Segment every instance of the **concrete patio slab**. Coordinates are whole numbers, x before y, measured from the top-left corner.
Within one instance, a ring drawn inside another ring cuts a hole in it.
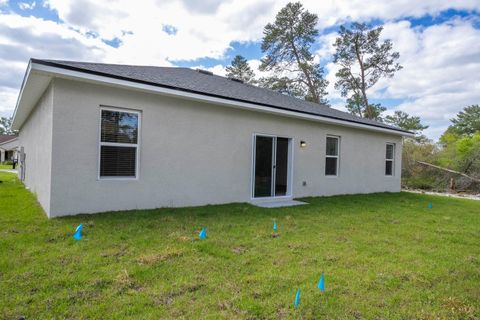
[[[273,201],[260,202],[252,203],[252,204],[259,207],[266,208],[274,208],[285,207],[303,205],[309,204],[304,202],[293,200],[275,200]]]

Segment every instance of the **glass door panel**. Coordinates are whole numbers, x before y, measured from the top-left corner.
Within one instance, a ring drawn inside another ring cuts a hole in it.
[[[255,165],[254,172],[255,176],[254,187],[254,197],[271,197],[272,195],[273,161],[274,137],[256,136],[255,143]]]
[[[276,140],[276,146],[275,169],[275,196],[283,196],[287,195],[288,171],[288,160],[289,138],[282,138],[278,137]]]

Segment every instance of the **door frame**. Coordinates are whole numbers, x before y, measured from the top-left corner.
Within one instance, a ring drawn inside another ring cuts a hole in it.
[[[250,200],[256,202],[260,201],[264,201],[292,199],[293,191],[293,174],[294,152],[294,138],[288,136],[276,134],[269,134],[254,132],[252,135],[252,155],[251,159],[250,194]],[[288,157],[287,172],[287,190],[286,195],[280,196],[256,197],[254,196],[255,188],[255,175],[256,153],[256,136],[273,137],[272,152],[272,189],[274,194],[275,186],[276,170],[274,167],[274,163],[276,163],[276,146],[277,138],[284,138],[288,139],[288,152],[287,159]]]

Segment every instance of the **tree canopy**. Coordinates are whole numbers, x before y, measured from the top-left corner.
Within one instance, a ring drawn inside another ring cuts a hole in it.
[[[314,57],[311,51],[311,46],[316,40],[319,33],[316,27],[318,20],[318,16],[304,9],[300,2],[289,3],[277,13],[274,23],[268,23],[263,30],[264,35],[261,47],[266,56],[262,61],[260,68],[263,71],[273,71],[276,75],[272,76],[267,79],[262,79],[261,84],[270,88],[280,87],[281,88],[296,88],[287,92],[316,103],[327,104],[326,95],[326,87],[328,83],[324,78],[324,72],[320,64],[314,61]]]
[[[11,130],[12,121],[12,118],[10,117],[0,117],[0,134],[11,134],[15,133]]]
[[[402,68],[397,62],[399,56],[399,52],[393,52],[393,46],[391,40],[386,40],[382,42],[379,40],[383,27],[370,28],[367,24],[354,22],[348,29],[345,25],[340,27],[339,36],[335,42],[336,51],[334,55],[334,63],[338,64],[340,68],[336,74],[337,80],[335,84],[335,88],[341,91],[342,96],[349,97],[350,101],[355,103],[350,105],[354,113],[359,116],[374,119],[378,118],[379,105],[370,105],[367,95],[367,90],[376,84],[381,77],[392,77],[394,73]]]
[[[247,61],[244,57],[240,55],[236,55],[232,61],[230,66],[226,66],[226,73],[227,77],[241,80],[245,83],[254,84],[256,83],[254,71],[252,70]]]
[[[396,110],[393,115],[387,115],[385,118],[385,122],[396,126],[413,132],[419,134],[430,126],[427,125],[422,125],[420,117],[413,116],[409,116],[406,112]]]
[[[455,133],[459,135],[472,135],[479,131],[480,131],[480,107],[477,103],[477,105],[473,105],[465,107],[462,111],[458,113],[454,119],[451,119],[452,124],[449,128],[449,131]]]

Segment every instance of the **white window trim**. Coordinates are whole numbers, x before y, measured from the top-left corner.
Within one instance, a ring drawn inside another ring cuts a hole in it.
[[[340,162],[340,136],[331,135],[327,135],[325,139],[325,164],[324,173],[325,177],[327,177],[334,178],[339,176]],[[337,139],[337,155],[335,156],[331,155],[327,155],[326,150],[327,138],[333,138]],[[336,164],[337,164],[336,169],[336,173],[335,175],[329,174],[326,173],[326,159],[329,158],[335,158],[337,159]]]
[[[386,151],[386,149],[385,150],[385,156],[384,173],[386,177],[391,177],[395,176],[395,164],[396,148],[395,143],[386,143],[385,148],[389,145],[390,145],[393,147],[392,154],[392,158],[387,158]],[[386,175],[386,163],[390,161],[391,163],[392,161],[392,174],[388,175],[387,173]]]
[[[99,112],[99,120],[98,143],[98,149],[97,180],[137,180],[139,179],[139,166],[140,156],[141,134],[141,111],[117,107],[106,106],[100,105]],[[133,114],[137,114],[138,123],[137,136],[137,144],[123,143],[102,142],[101,139],[102,112],[104,110],[109,111],[129,113]],[[101,146],[136,147],[136,153],[135,176],[133,177],[127,176],[103,177],[100,175],[101,157]]]

